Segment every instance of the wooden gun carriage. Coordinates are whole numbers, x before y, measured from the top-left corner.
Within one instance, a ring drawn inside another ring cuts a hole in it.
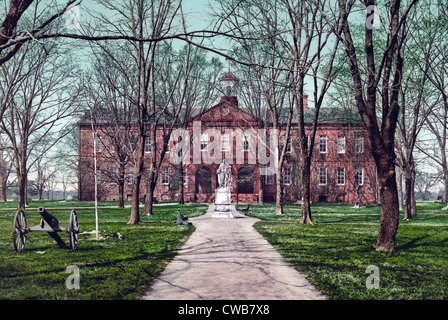
[[[62,248],[68,247],[58,234],[60,232],[65,232],[69,234],[70,247],[73,251],[76,250],[78,241],[79,227],[76,211],[73,209],[70,214],[69,226],[67,229],[60,226],[59,221],[44,208],[39,206],[38,211],[42,217],[40,224],[29,228],[27,226],[27,222],[25,214],[22,209],[18,210],[14,217],[13,234],[13,239],[14,247],[17,252],[22,252],[24,249],[28,233],[35,232],[47,232],[57,243]]]

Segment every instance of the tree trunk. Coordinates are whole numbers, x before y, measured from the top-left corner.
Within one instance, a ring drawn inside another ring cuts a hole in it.
[[[7,195],[6,191],[8,176],[7,170],[7,166],[5,161],[3,157],[3,153],[4,152],[0,151],[0,201],[2,201],[6,202],[7,200]]]
[[[137,224],[141,222],[140,218],[139,207],[139,203],[140,187],[141,177],[143,169],[144,145],[144,136],[140,135],[138,139],[137,155],[135,161],[136,161],[133,187],[132,194],[131,216],[127,224]]]
[[[38,200],[41,201],[43,200],[43,188],[39,186],[38,189]]]
[[[118,207],[120,208],[124,208],[124,195],[125,175],[125,169],[124,165],[120,164],[119,170],[118,185]]]
[[[178,200],[178,204],[182,205],[185,204],[184,195],[184,186],[182,180],[181,183],[179,191]]]
[[[258,203],[259,205],[263,205],[264,190],[263,185],[264,187],[263,181],[263,177],[266,177],[263,175],[259,174],[259,184],[258,199]]]
[[[7,202],[7,181],[2,179],[1,184],[0,201]]]
[[[120,208],[124,208],[124,180],[119,179],[121,180],[118,183],[118,207]]]
[[[152,176],[150,173],[150,178],[148,179],[146,197],[145,195],[145,200],[144,215],[147,216],[152,216],[153,214],[153,201],[154,189],[155,185],[152,181]]]
[[[18,209],[25,209],[25,208],[27,204],[27,174],[26,161],[22,155],[21,157],[23,158],[16,160],[18,162],[16,168],[18,184]],[[23,155],[24,148],[22,148],[22,153]]]
[[[403,193],[402,182],[402,178],[401,169],[397,166],[396,165],[396,170],[397,186],[397,190],[399,202],[399,209],[400,211],[403,210]]]
[[[281,167],[280,165],[278,171],[277,169],[276,178],[276,213],[277,215],[281,215],[284,213],[283,210],[283,188],[281,171]]]
[[[25,178],[26,173],[22,172],[21,173],[17,178],[18,178],[18,209],[25,209],[26,205],[26,176]]]
[[[302,197],[301,214],[302,214],[301,218],[300,223],[305,224],[315,224],[312,218],[311,211],[311,194],[310,190],[311,180],[311,159],[303,154],[301,156],[301,191]]]
[[[415,191],[415,167],[411,164],[406,167],[404,171],[405,175],[405,197],[406,201],[405,206],[406,206],[404,219],[409,221],[412,217],[416,215]]]
[[[411,175],[411,191],[410,196],[411,194],[411,216],[413,217],[417,215],[417,210],[415,192],[415,177],[416,179],[415,164],[414,166]]]
[[[444,198],[445,208],[448,208],[448,168],[444,168]]]
[[[179,189],[178,204],[182,204],[181,205],[185,203],[184,200],[184,190],[183,173],[183,167],[181,162],[179,169]]]
[[[411,211],[412,202],[411,195],[411,176],[409,167],[407,166],[404,171],[405,177],[405,213],[404,220],[409,220],[412,218]]]
[[[376,247],[377,251],[390,252],[394,251],[396,233],[397,233],[399,222],[399,213],[398,196],[394,161],[388,161],[383,158],[381,162],[378,166],[378,175],[380,187],[381,209],[381,219],[379,233]]]

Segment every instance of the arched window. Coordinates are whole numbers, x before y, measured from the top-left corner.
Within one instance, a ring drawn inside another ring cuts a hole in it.
[[[204,167],[200,167],[196,170],[195,179],[195,192],[198,193],[212,193],[211,172],[211,170],[207,167],[202,166]]]
[[[244,166],[239,168],[237,178],[237,183],[238,193],[241,194],[249,194],[254,193],[254,172],[252,167]]]

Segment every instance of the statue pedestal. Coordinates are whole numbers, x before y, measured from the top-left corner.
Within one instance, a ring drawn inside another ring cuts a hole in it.
[[[234,217],[231,211],[231,197],[230,188],[226,187],[221,187],[216,189],[215,200],[215,206],[214,211],[212,215],[212,218],[234,218]]]

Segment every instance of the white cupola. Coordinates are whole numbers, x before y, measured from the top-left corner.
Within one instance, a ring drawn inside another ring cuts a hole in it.
[[[220,78],[221,87],[223,92],[225,96],[236,96],[236,91],[239,80],[236,76],[232,74],[229,70],[225,75]]]

